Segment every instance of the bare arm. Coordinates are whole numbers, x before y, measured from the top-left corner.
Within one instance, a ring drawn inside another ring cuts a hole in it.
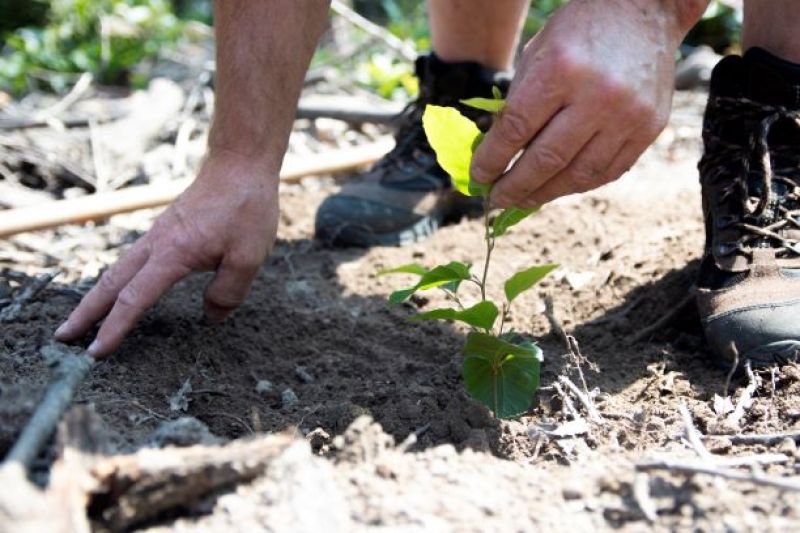
[[[472,174],[477,181],[494,184],[492,196],[497,206],[531,207],[541,205],[561,196],[589,190],[616,179],[628,170],[664,127],[669,115],[674,82],[674,53],[685,34],[700,17],[709,0],[572,0],[549,20],[544,29],[526,45],[505,108],[477,150],[473,161]],[[508,170],[508,165],[521,150],[521,155]]]
[[[327,16],[327,0],[274,0],[266,1],[228,0],[214,2],[217,44],[216,113],[209,137],[207,155],[194,182],[155,222],[152,228],[109,268],[55,334],[60,341],[81,339],[97,321],[104,321],[88,352],[95,357],[106,356],[115,350],[140,317],[168,288],[193,271],[216,271],[216,275],[205,291],[204,310],[209,319],[221,320],[242,303],[259,268],[274,243],[278,217],[278,177],[305,72]]]

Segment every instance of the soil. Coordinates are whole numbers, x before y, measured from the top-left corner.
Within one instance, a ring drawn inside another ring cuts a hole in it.
[[[623,180],[596,192],[556,202],[514,229],[498,243],[492,268],[493,292],[512,272],[535,263],[556,262],[561,267],[536,289],[517,300],[508,325],[537,341],[544,351],[543,388],[530,412],[516,421],[499,421],[464,393],[459,370],[465,330],[455,325],[408,322],[410,314],[446,303],[438,293],[426,292],[401,306],[389,306],[385,296],[408,281],[400,277],[376,277],[378,270],[414,261],[430,266],[450,259],[477,263],[483,256],[481,221],[465,220],[442,229],[428,241],[401,248],[332,249],[312,240],[315,207],[337,187],[333,180],[316,178],[283,188],[281,228],[274,252],[262,269],[245,304],[221,326],[200,320],[202,290],[210,277],[199,274],[179,284],[150,311],[115,356],[98,364],[75,401],[93,405],[109,429],[117,452],[135,451],[165,421],[189,415],[206,424],[214,435],[227,439],[294,428],[312,444],[305,460],[333,480],[347,503],[347,528],[461,531],[563,529],[781,530],[800,526],[800,494],[712,477],[653,472],[643,478],[657,514],[651,523],[634,491],[635,464],[650,459],[697,460],[686,440],[678,406],[685,404],[702,434],[800,432],[800,366],[759,370],[757,390],[739,425],[727,423],[715,395],[726,396],[726,373],[712,364],[693,305],[684,306],[667,325],[638,343],[635,336],[676,307],[690,292],[704,240],[696,173],[703,94],[680,93],[670,128]],[[88,288],[95,274],[146,228],[155,211],[115,217],[95,227],[66,227],[9,241],[33,259],[5,265],[0,281],[16,293],[32,275],[56,265],[43,252],[68,241],[70,261],[56,261],[65,272],[26,307],[18,320],[3,325],[0,346],[0,453],[7,451],[46,387],[48,373],[38,351]],[[172,517],[156,527],[166,530],[245,528],[248,519],[265,527],[278,481],[268,477],[222,497],[202,516]],[[588,362],[581,369],[604,421],[574,435],[546,437],[544,431],[573,420],[555,386],[563,375],[582,386],[576,366],[544,316],[544,297],[552,296],[560,321],[577,339]],[[762,467],[769,475],[794,475],[800,462],[793,439],[771,447],[735,445],[725,436],[705,440],[710,451],[723,457],[781,451],[788,462]],[[368,415],[382,430],[361,420],[352,431],[366,432],[383,454],[347,454],[354,446],[333,443],[361,415]],[[748,383],[748,376],[734,376],[730,387],[734,405]],[[403,441],[412,433],[418,440],[406,451],[389,444]],[[45,456],[38,468],[44,472],[51,456]]]

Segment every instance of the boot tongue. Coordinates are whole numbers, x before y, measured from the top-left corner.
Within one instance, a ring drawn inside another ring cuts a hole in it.
[[[753,100],[764,103],[792,108],[800,108],[800,66],[777,57],[762,49],[756,47],[748,50],[743,57],[743,61],[748,67],[746,96]]]

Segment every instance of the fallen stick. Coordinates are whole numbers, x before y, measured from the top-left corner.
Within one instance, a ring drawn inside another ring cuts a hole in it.
[[[98,484],[91,489],[90,500],[105,524],[113,531],[127,530],[139,523],[143,523],[169,510],[189,506],[205,496],[221,489],[252,481],[267,470],[269,464],[291,446],[294,440],[289,432],[250,440],[238,440],[224,446],[212,447],[195,446],[188,448],[144,449],[132,455],[103,458],[91,466],[91,474]],[[304,442],[298,446],[308,446]]]
[[[724,457],[713,454],[708,450],[702,441],[703,434],[697,430],[693,422],[691,413],[685,404],[682,401],[679,405],[679,411],[683,422],[685,434],[687,440],[698,456],[702,461],[718,466],[733,467],[785,463],[789,461],[789,457],[783,454],[759,454],[742,456]]]
[[[632,337],[632,342],[637,343],[648,339],[657,331],[670,324],[680,313],[686,306],[693,302],[695,298],[694,292],[691,292],[670,309],[655,322],[646,327],[641,329],[637,334]]]
[[[17,233],[44,229],[71,223],[79,223],[104,219],[112,215],[170,204],[193,180],[189,178],[172,181],[168,183],[131,187],[117,191],[96,194],[68,200],[61,200],[29,207],[0,211],[0,237],[6,237]],[[369,164],[383,156],[393,145],[393,140],[387,139],[355,148],[333,151],[315,156],[311,162],[287,158],[280,173],[282,182],[296,182],[307,176],[340,172]]]
[[[566,376],[560,376],[558,380],[567,387],[585,408],[591,421],[598,423],[602,423],[604,422],[603,418],[589,396],[585,393]]]
[[[417,53],[413,45],[409,42],[401,39],[385,29],[362,16],[340,0],[333,0],[330,9],[353,25],[359,28],[368,34],[383,41],[389,47],[395,50],[405,59],[409,61],[416,61]]]
[[[372,123],[377,124],[391,124],[402,111],[402,107],[392,105],[382,106],[366,105],[363,99],[348,98],[326,99],[315,98],[300,101],[296,114],[296,118],[314,119],[319,118],[327,118],[340,120],[352,124]]]
[[[636,471],[645,472],[656,470],[662,470],[689,475],[702,474],[709,475],[731,480],[749,482],[756,485],[772,487],[783,490],[800,491],[800,481],[794,478],[784,478],[769,476],[755,471],[748,473],[741,472],[727,468],[721,468],[699,463],[686,463],[665,460],[636,464]]]
[[[11,304],[0,310],[0,323],[4,323],[12,321],[16,319],[21,311],[23,306],[35,298],[54,278],[60,274],[59,269],[54,272],[43,274],[34,279],[28,286],[24,288]]]
[[[707,438],[723,438],[728,439],[734,445],[749,445],[758,444],[767,446],[780,444],[787,439],[791,439],[796,442],[800,442],[800,432],[788,432],[784,433],[764,434],[744,434],[726,435],[722,434],[716,435],[707,435]]]
[[[54,380],[47,390],[44,397],[18,439],[5,458],[4,463],[18,462],[28,468],[36,457],[41,449],[53,433],[62,415],[70,405],[75,392],[94,364],[94,359],[85,354],[77,355],[62,345],[51,344],[43,347],[42,354],[45,360],[55,362]]]

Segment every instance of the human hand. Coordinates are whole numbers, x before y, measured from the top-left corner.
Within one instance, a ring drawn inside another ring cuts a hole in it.
[[[269,166],[230,152],[222,151],[208,156],[193,183],[155,222],[150,230],[143,236],[105,273],[56,332],[55,337],[61,341],[72,341],[85,335],[95,323],[104,320],[95,339],[88,349],[89,354],[96,357],[107,356],[116,349],[144,312],[153,305],[171,286],[193,271],[215,271],[216,275],[206,288],[204,300],[204,314],[212,320],[221,321],[243,302],[257,271],[272,247],[277,232],[278,210],[277,179],[269,179],[274,173]]]
[[[616,179],[629,169],[665,126],[670,112],[674,80],[674,53],[693,16],[679,10],[679,3],[656,0],[574,0],[553,15],[543,30],[527,44],[503,110],[475,153],[471,174],[476,181],[495,184],[492,190],[492,203],[499,207],[535,207],[565,195],[591,190]],[[695,2],[693,8],[700,17],[703,2]],[[521,150],[521,156],[507,168]]]

